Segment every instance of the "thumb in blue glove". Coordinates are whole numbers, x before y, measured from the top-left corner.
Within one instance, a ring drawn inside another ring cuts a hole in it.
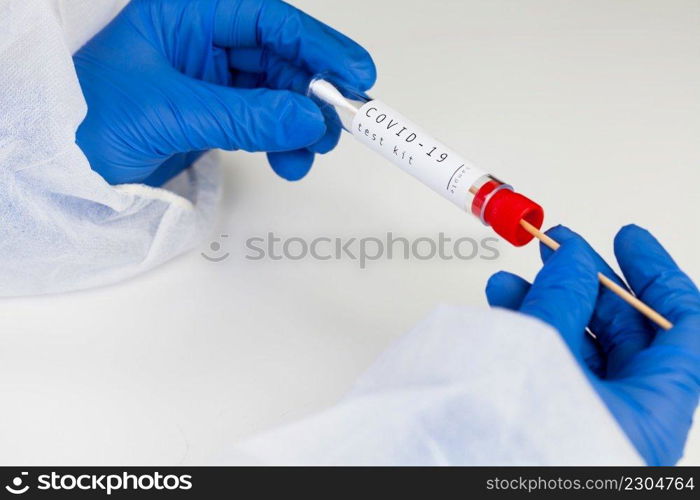
[[[274,170],[285,179],[294,180],[303,177],[310,168],[315,154],[329,152],[337,143],[341,130],[330,121],[327,127],[322,111],[302,93],[315,73],[329,72],[362,89],[370,88],[376,75],[372,60],[364,49],[343,35],[287,4],[277,0],[134,0],[101,32],[76,53],[74,60],[78,76],[88,107],[88,113],[77,133],[77,141],[93,168],[111,183],[144,182],[158,186],[185,168],[203,151],[213,148],[230,150],[265,151]]]
[[[615,240],[615,253],[619,264],[632,290],[645,302],[671,320],[675,327],[668,331],[660,330],[610,291],[598,286],[597,275],[598,271],[626,286],[580,236],[563,227],[555,227],[547,234],[563,244],[557,252],[541,247],[545,264],[532,285],[511,273],[499,272],[489,280],[486,291],[491,306],[508,308],[537,318],[554,327],[561,335],[589,377],[594,387],[644,459],[651,465],[672,465],[681,457],[700,392],[700,293],[690,279],[681,271],[661,245],[645,230],[632,225],[621,229]]]

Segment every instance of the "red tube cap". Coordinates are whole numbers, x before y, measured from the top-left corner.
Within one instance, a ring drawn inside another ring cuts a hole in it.
[[[544,212],[541,206],[524,196],[508,189],[502,189],[495,193],[487,203],[484,214],[484,219],[494,230],[498,234],[515,246],[523,246],[532,240],[533,236],[520,225],[520,220],[523,219],[539,229],[543,225]]]

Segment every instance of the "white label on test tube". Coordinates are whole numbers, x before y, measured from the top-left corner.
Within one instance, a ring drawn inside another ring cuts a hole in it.
[[[469,191],[470,187],[486,174],[474,166],[458,154],[430,136],[419,127],[379,100],[372,100],[361,107],[354,118],[352,132],[355,137],[370,148],[380,153],[386,158],[464,210],[469,211],[473,195]]]

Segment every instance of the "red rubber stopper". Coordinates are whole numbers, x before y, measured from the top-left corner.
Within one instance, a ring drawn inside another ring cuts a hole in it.
[[[533,236],[520,225],[520,220],[523,219],[539,229],[543,225],[544,212],[541,206],[524,196],[508,189],[502,189],[494,194],[487,204],[484,214],[484,219],[494,230],[498,234],[517,247],[525,245],[532,240]]]

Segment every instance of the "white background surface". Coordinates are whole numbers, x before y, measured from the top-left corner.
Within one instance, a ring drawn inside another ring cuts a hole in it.
[[[210,243],[144,276],[110,288],[61,296],[4,300],[0,309],[0,463],[203,463],[239,438],[310,413],[335,402],[381,350],[440,302],[485,305],[483,290],[488,275],[504,268],[531,278],[540,266],[535,245],[516,250],[500,243],[501,257],[495,261],[378,261],[361,270],[354,261],[247,261],[245,240],[272,232],[281,237],[383,237],[387,231],[411,239],[443,233],[454,238],[488,236],[490,231],[346,136],[337,151],[320,159],[307,180],[292,185],[275,177],[262,155],[226,154],[225,195],[217,231],[212,235],[231,256],[217,265],[200,257]],[[606,258],[612,259],[612,236],[621,225],[633,221],[653,230],[696,281],[700,276],[697,226],[700,172],[700,5],[695,1],[590,0],[586,2],[551,0],[370,1],[336,2],[305,0],[294,3],[363,43],[375,57],[381,75],[374,93],[448,144],[545,205],[548,224],[564,223],[584,234]],[[688,446],[686,463],[700,464],[700,432],[696,431]]]

